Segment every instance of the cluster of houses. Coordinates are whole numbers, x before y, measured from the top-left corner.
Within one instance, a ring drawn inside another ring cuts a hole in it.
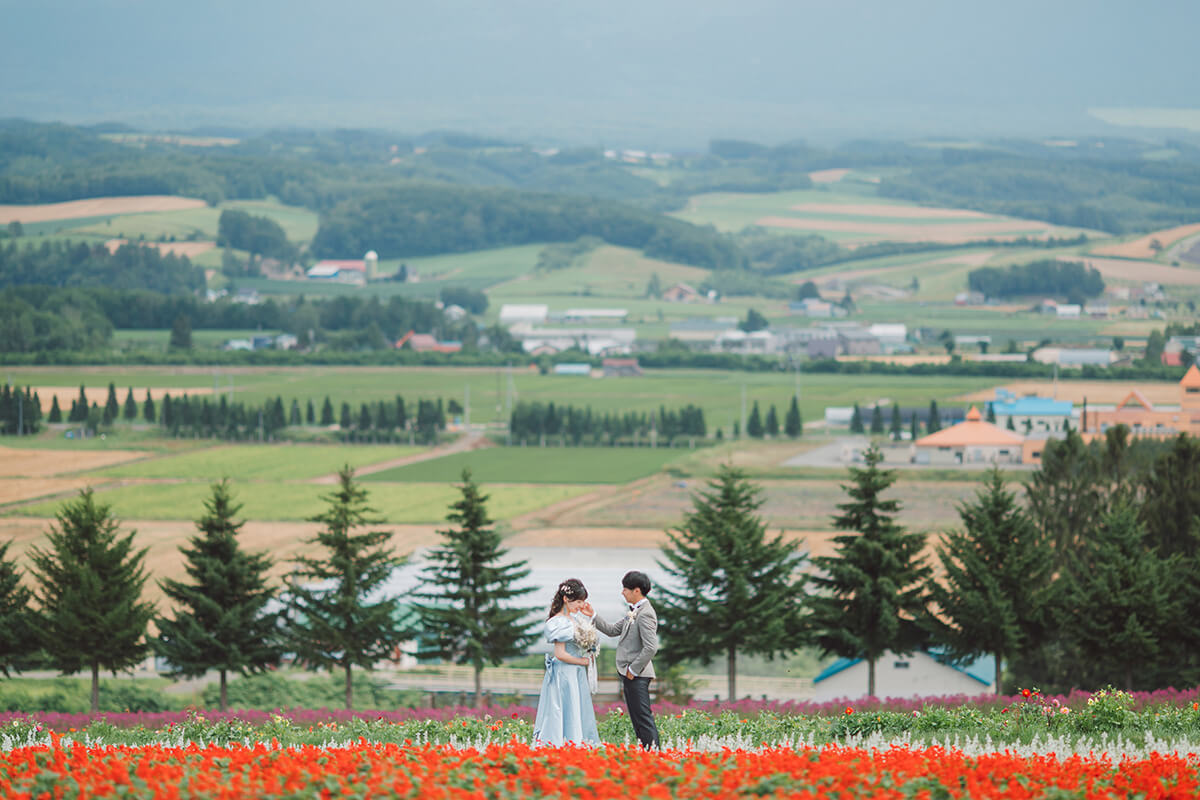
[[[298,346],[298,338],[291,334],[283,333],[272,335],[267,334],[257,335],[247,338],[238,338],[226,340],[221,347],[226,351],[251,351],[271,349],[284,350],[295,350]]]
[[[1200,436],[1200,370],[1193,363],[1179,383],[1179,403],[1155,404],[1139,389],[1131,389],[1117,404],[1084,404],[1078,407],[1071,402],[1036,396],[1017,397],[1003,389],[997,390],[995,398],[979,407],[972,407],[960,421],[943,411],[941,420],[954,423],[911,442],[911,459],[914,463],[934,465],[992,464],[1038,464],[1048,441],[1065,437],[1069,430],[1077,430],[1085,441],[1104,436],[1113,426],[1124,425],[1133,437],[1171,438],[1179,434]],[[850,408],[827,408],[825,425],[832,427],[849,424]],[[902,411],[904,419],[920,410]]]

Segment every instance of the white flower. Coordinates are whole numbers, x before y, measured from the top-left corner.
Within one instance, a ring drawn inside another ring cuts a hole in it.
[[[593,623],[589,621],[576,618],[573,620],[574,628],[574,641],[581,651],[590,655],[594,655],[598,653],[599,649],[599,639],[597,631]]]

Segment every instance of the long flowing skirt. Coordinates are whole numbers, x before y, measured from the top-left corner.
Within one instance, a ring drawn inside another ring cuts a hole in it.
[[[599,738],[586,667],[573,665],[549,658],[538,703],[534,727],[534,744],[561,745],[568,742],[577,743],[599,744]]]

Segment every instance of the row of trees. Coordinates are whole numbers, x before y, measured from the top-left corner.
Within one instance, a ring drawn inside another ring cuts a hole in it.
[[[37,432],[41,426],[42,412],[38,393],[27,386],[23,389],[10,387],[6,382],[0,389],[0,435],[27,435]]]
[[[40,245],[19,246],[15,240],[0,248],[0,288],[20,285],[106,287],[120,289],[147,289],[171,294],[193,292],[205,288],[204,271],[193,265],[187,258],[136,244],[124,244],[112,252],[106,245],[43,239]]]
[[[746,435],[752,438],[777,438],[781,432],[779,417],[774,404],[770,405],[764,419],[759,409],[758,401],[756,400],[746,421]],[[797,398],[793,396],[783,422],[782,433],[789,438],[797,438],[801,436],[803,431],[803,423]],[[738,426],[735,422],[734,428],[736,436]]]
[[[1053,259],[1045,259],[1025,264],[1002,267],[981,267],[968,273],[968,288],[993,298],[1024,297],[1038,295],[1048,295],[1066,297],[1074,302],[1101,295],[1105,288],[1104,280],[1096,269],[1077,262],[1064,262]]]
[[[1074,433],[1047,445],[1044,464],[1027,486],[1024,505],[995,469],[973,499],[959,506],[961,527],[945,532],[934,548],[935,562],[926,557],[927,536],[906,530],[897,521],[900,503],[884,496],[896,475],[880,468],[881,451],[869,449],[865,468],[854,468],[833,526],[848,533],[836,537],[834,554],[808,559],[797,543],[770,536],[760,515],[761,493],[739,470],[724,467],[669,538],[661,565],[675,579],[660,609],[665,660],[727,658],[731,698],[736,696],[735,656],[741,651],[771,656],[813,643],[827,654],[864,659],[868,665],[868,694],[875,694],[875,663],[887,650],[901,653],[938,645],[953,663],[991,654],[996,660],[997,685],[1038,685],[1053,691],[1112,683],[1130,689],[1195,684],[1200,678],[1200,594],[1194,582],[1200,550],[1200,442],[1184,436],[1148,451],[1129,446],[1128,431],[1119,426],[1090,448]]]
[[[144,598],[146,549],[137,549],[134,530],[124,534],[109,509],[88,489],[63,505],[51,527],[46,547],[29,549],[33,590],[23,585],[19,566],[7,556],[9,543],[0,543],[0,668],[5,672],[46,663],[66,673],[90,669],[92,711],[98,708],[100,669],[118,671],[136,666],[152,652],[166,661],[169,674],[198,677],[213,669],[219,673],[221,709],[226,709],[228,675],[248,674],[276,667],[287,657],[310,667],[344,671],[346,708],[352,707],[352,667],[373,668],[378,661],[396,656],[398,645],[420,633],[429,653],[476,666],[477,702],[481,697],[479,678],[483,666],[523,652],[533,639],[528,608],[511,608],[509,602],[531,590],[515,586],[530,573],[521,561],[506,564],[500,538],[486,512],[486,498],[464,471],[461,498],[451,506],[442,546],[433,550],[415,599],[420,624],[402,609],[399,596],[384,591],[393,571],[408,560],[390,547],[391,531],[368,529],[381,524],[349,467],[339,472],[339,485],[326,497],[327,509],[309,520],[321,524],[305,555],[296,558],[285,586],[273,584],[269,575],[277,566],[267,553],[246,551],[238,541],[244,522],[226,480],[213,485],[193,535],[182,548],[185,578],[158,581],[172,608],[162,614]]]
[[[614,445],[650,441],[670,443],[678,439],[706,438],[707,432],[703,409],[690,403],[678,410],[668,410],[664,405],[656,412],[595,413],[590,406],[579,408],[572,405],[521,401],[514,405],[509,421],[509,434],[513,441],[522,443],[532,440],[544,445],[548,439],[555,439],[563,445]]]
[[[893,404],[888,415],[888,421],[885,428],[885,413],[882,406],[877,404],[871,407],[869,421],[859,404],[854,403],[848,427],[851,433],[869,433],[873,435],[886,435],[899,442],[906,427],[913,441],[919,437],[922,426],[921,414],[915,409],[907,409],[907,423],[905,419],[905,413],[898,404]],[[936,400],[931,400],[929,408],[924,420],[924,429],[926,433],[934,433],[942,429],[941,414]],[[989,422],[995,422],[995,417],[989,404]]]

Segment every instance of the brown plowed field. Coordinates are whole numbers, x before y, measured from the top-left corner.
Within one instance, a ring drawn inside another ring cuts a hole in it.
[[[820,184],[834,183],[843,179],[850,171],[848,168],[836,168],[809,172],[809,177],[813,183]]]
[[[1155,232],[1131,241],[1095,248],[1092,252],[1101,255],[1107,255],[1121,258],[1144,259],[1153,258],[1157,253],[1151,246],[1152,241],[1157,240],[1164,249],[1189,236],[1200,233],[1200,222]]]
[[[1173,267],[1155,262],[1126,260],[1114,258],[1103,258],[1086,257],[1076,259],[1060,258],[1059,261],[1080,262],[1094,268],[1105,278],[1137,283],[1148,282],[1156,282],[1163,285],[1179,285],[1196,286],[1200,285],[1200,270],[1188,268]]]
[[[157,195],[143,196],[94,198],[60,203],[35,205],[0,205],[0,224],[6,224],[12,221],[19,221],[24,224],[60,220],[137,213],[183,210],[207,207],[205,201],[199,199]]]
[[[972,223],[924,224],[822,219],[803,219],[787,217],[768,216],[756,219],[755,224],[763,227],[859,234],[865,239],[876,240],[880,238],[903,241],[931,241],[945,243],[958,243],[981,239],[1014,239],[1023,236],[1043,236],[1049,234],[1050,226],[1038,222],[1018,220],[1004,220]]]
[[[171,254],[191,258],[215,248],[215,242],[207,241],[200,242],[139,242],[139,246],[150,247],[158,250],[164,254]],[[114,252],[129,241],[125,239],[110,239],[105,244],[110,252]]]
[[[0,505],[37,499],[65,493],[73,493],[87,486],[91,481],[86,478],[6,478],[0,478]]]
[[[0,478],[42,478],[110,466],[146,456],[145,452],[118,450],[41,450],[0,447]]]
[[[136,546],[148,548],[146,566],[151,578],[146,585],[148,599],[161,601],[163,597],[156,581],[161,578],[185,579],[184,563],[177,549],[197,532],[193,522],[187,521],[122,520],[121,532],[136,531]],[[248,521],[238,542],[249,550],[266,550],[276,562],[271,575],[278,580],[286,577],[292,566],[289,562],[299,555],[317,555],[318,547],[303,541],[314,536],[320,525],[315,523]],[[46,537],[50,521],[44,518],[9,517],[0,519],[0,541],[13,540],[8,556],[24,561],[23,555],[31,544],[43,548],[49,543]],[[379,526],[379,529],[393,531],[392,545],[399,554],[407,554],[420,547],[427,547],[439,541],[435,526]]]
[[[981,212],[963,209],[936,208],[883,204],[806,203],[790,206],[791,210],[814,213],[827,213],[871,217],[880,217],[902,219],[970,219],[991,218],[992,216]]]
[[[59,405],[64,415],[70,410],[72,402],[79,397],[79,387],[45,386],[36,386],[32,389],[37,393],[44,412],[48,413],[54,397],[58,398]],[[212,395],[212,387],[164,388],[149,388],[150,396],[158,403],[165,394],[170,394],[172,398],[178,398],[185,394],[191,396]],[[102,407],[107,402],[107,386],[85,386],[84,391],[89,403],[96,403]],[[134,397],[140,408],[145,399],[147,388],[133,385]],[[123,403],[129,388],[127,385],[117,388],[118,400]]]

